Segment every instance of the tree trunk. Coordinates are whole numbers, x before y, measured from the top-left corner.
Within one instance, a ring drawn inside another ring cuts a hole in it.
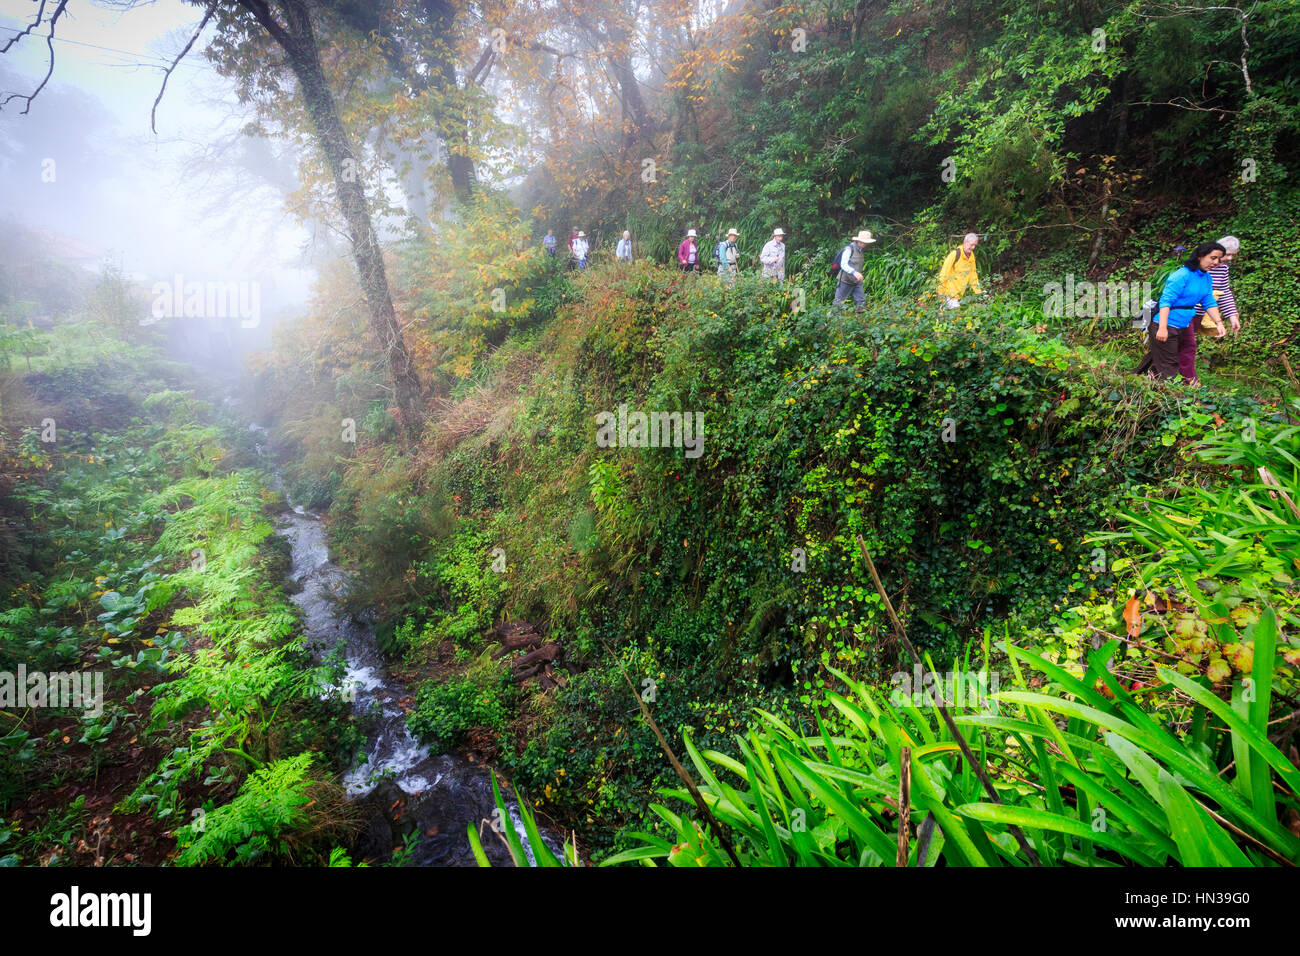
[[[444,106],[434,110],[434,131],[440,141],[457,199],[463,203],[472,198],[476,180],[475,164],[469,154],[469,121],[455,105],[453,94],[460,90],[452,32],[460,9],[446,0],[422,0],[422,9],[427,35],[421,29],[413,42],[396,19],[410,19],[410,12],[389,1],[365,0],[359,3],[346,0],[318,0],[363,38],[376,34],[382,39],[381,50],[392,74],[407,86],[410,94],[418,97],[433,89]],[[403,17],[393,18],[399,11]]]
[[[648,141],[652,132],[650,119],[641,93],[640,86],[632,66],[628,32],[621,27],[614,27],[610,29],[611,45],[611,54],[608,60],[612,74],[618,84],[625,113],[631,120],[631,127],[625,133],[625,148],[629,149],[643,141]]]
[[[469,128],[468,115],[463,119],[454,116],[452,109],[435,112],[437,131],[447,151],[446,161],[456,197],[463,204],[472,199],[476,178],[475,165],[469,153]],[[434,80],[444,99],[448,93],[459,88],[451,37],[457,10],[445,0],[425,0],[425,12],[439,40],[438,63],[428,65],[428,73]]]
[[[239,0],[259,20],[285,52],[296,77],[321,150],[332,173],[373,331],[383,349],[390,371],[398,413],[398,423],[404,438],[414,444],[420,437],[423,413],[420,384],[402,337],[392,300],[383,260],[360,175],[323,70],[306,0],[280,0],[288,30],[273,22],[266,4],[255,0]]]

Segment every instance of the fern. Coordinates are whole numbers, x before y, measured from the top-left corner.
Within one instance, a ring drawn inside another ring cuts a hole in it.
[[[256,862],[270,853],[284,853],[288,849],[284,837],[289,833],[302,828],[307,821],[306,806],[311,801],[306,792],[314,780],[309,776],[313,754],[304,753],[267,765],[250,775],[233,801],[209,812],[178,830],[178,840],[183,847],[177,861],[182,865],[193,865],[226,859],[233,851],[234,862],[247,864]]]

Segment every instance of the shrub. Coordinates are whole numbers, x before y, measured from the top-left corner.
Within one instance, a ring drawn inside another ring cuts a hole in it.
[[[178,861],[182,865],[193,865],[225,859],[233,853],[233,862],[244,864],[257,862],[267,856],[287,852],[289,846],[287,836],[307,824],[306,806],[310,801],[307,791],[314,782],[310,775],[313,757],[309,752],[277,761],[255,771],[247,778],[234,800],[205,813],[178,831],[178,839],[182,848]]]
[[[445,682],[428,681],[419,690],[415,709],[408,719],[412,732],[439,754],[458,745],[471,727],[484,727],[498,732],[504,725],[506,714],[505,674],[484,656],[469,675],[451,679]]]

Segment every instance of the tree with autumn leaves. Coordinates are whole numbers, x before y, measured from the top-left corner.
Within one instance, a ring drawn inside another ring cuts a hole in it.
[[[205,53],[221,73],[234,81],[239,101],[256,115],[250,133],[285,137],[300,146],[302,189],[290,199],[295,212],[309,220],[338,221],[348,238],[371,333],[385,357],[398,423],[409,442],[419,440],[425,393],[398,317],[375,216],[406,212],[428,239],[441,211],[476,201],[482,168],[497,182],[522,174],[530,163],[542,163],[565,195],[609,206],[642,172],[641,154],[659,155],[664,92],[651,99],[637,75],[636,64],[649,61],[652,75],[670,79],[678,53],[693,43],[700,12],[690,0],[537,0],[472,4],[443,0],[191,0],[202,15],[171,69],[209,32]],[[23,36],[54,35],[72,0],[41,5]],[[390,173],[402,184],[406,209],[396,208],[382,184]],[[606,155],[605,175],[590,176],[592,155]]]
[[[279,92],[291,84],[314,147],[322,157],[336,192],[338,209],[345,224],[368,315],[370,329],[382,349],[387,363],[400,427],[409,442],[419,438],[423,416],[421,387],[398,325],[385,265],[354,145],[341,118],[323,61],[316,20],[323,12],[319,4],[308,0],[237,0],[227,3],[205,0],[201,22],[167,74],[183,58],[210,23],[218,35],[213,44],[213,59],[222,70],[240,75],[244,88]],[[71,0],[60,0],[54,7],[42,2],[25,35],[43,29],[51,40]],[[53,43],[46,81],[54,70]],[[27,107],[45,84],[44,80],[28,99]]]

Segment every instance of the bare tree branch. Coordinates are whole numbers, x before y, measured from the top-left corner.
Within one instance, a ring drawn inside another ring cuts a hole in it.
[[[489,70],[496,55],[490,43],[484,50],[478,61],[468,76],[468,82],[481,85],[480,73],[485,78],[484,70]]]
[[[1135,101],[1127,105],[1170,106],[1191,111],[1211,112],[1234,115],[1241,111],[1231,110],[1218,107],[1206,107],[1193,105],[1186,97],[1178,97],[1170,101]]]
[[[35,28],[40,25],[42,21],[47,0],[40,0],[40,6],[34,20],[27,28],[5,42],[4,46],[0,48],[0,54],[7,52],[10,48],[24,37],[30,35]]]
[[[168,79],[175,68],[187,54],[214,14],[217,7],[217,0],[210,0],[202,20],[184,47],[165,71],[160,89],[151,109],[151,129],[156,136],[156,110],[164,95]]]
[[[0,110],[13,99],[25,99],[26,103],[20,115],[28,114],[32,102],[48,82],[54,72],[55,60],[53,42],[56,25],[59,18],[65,11],[68,0],[60,0],[49,20],[49,31],[45,38],[49,55],[49,65],[45,75],[32,94],[28,95],[15,93],[8,95],[0,105]],[[34,22],[27,29],[10,40],[3,50],[7,50],[23,36],[29,35],[31,31],[40,25],[46,4],[45,0],[41,0],[41,4]]]
[[[1156,4],[1154,8],[1170,12],[1166,14],[1156,15],[1137,10],[1137,15],[1150,19],[1166,19],[1172,16],[1192,15],[1219,11],[1234,13],[1239,21],[1242,49],[1239,65],[1242,74],[1247,96],[1253,97],[1253,89],[1248,66],[1248,57],[1250,46],[1247,37],[1247,21],[1257,8],[1260,0],[1255,0],[1248,11],[1239,6],[1221,5]],[[1143,105],[1179,105],[1175,103],[1167,104],[1140,104]]]

